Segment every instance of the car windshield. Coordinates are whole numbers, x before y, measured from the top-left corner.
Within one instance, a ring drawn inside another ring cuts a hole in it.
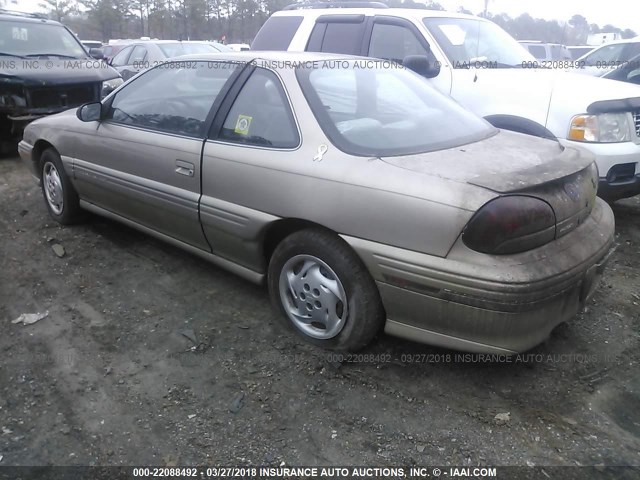
[[[177,42],[175,43],[170,43],[158,44],[158,46],[163,53],[167,58],[171,58],[186,55],[211,53],[219,51],[211,45],[204,43],[181,43]]]
[[[436,18],[432,17],[422,19],[425,25],[442,49],[454,68],[468,68],[481,62],[484,68],[507,68],[522,67],[523,63],[535,61],[534,57],[512,37],[497,25],[488,21],[469,18]]]
[[[322,64],[297,68],[298,79],[312,110],[323,130],[335,146],[348,153],[360,156],[391,156],[412,154],[450,148],[487,138],[497,132],[487,122],[464,109],[453,100],[437,91],[425,79],[393,62],[366,60],[341,61],[338,67]]]
[[[67,29],[60,25],[25,22],[6,22],[2,21],[0,29],[0,52],[6,55],[13,55],[23,57],[45,55],[78,58],[86,58],[87,54],[81,45]]]
[[[617,62],[629,61],[634,56],[640,53],[640,42],[635,43],[624,43],[612,44],[603,46],[584,56],[580,60],[587,66],[596,66],[598,67],[613,66],[617,65]]]

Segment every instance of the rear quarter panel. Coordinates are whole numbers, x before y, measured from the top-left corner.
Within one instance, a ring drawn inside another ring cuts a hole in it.
[[[471,185],[413,172],[390,165],[378,158],[356,157],[344,153],[331,144],[318,125],[295,79],[295,71],[280,71],[285,80],[301,134],[301,145],[295,150],[281,150],[247,147],[212,141],[207,142],[204,149],[202,205],[213,214],[203,222],[205,230],[220,231],[227,237],[220,237],[218,246],[212,241],[213,251],[233,241],[257,242],[260,234],[272,219],[291,218],[308,220],[339,233],[439,256],[445,256],[476,209],[496,194]],[[321,144],[329,147],[321,159],[316,158]],[[232,224],[233,215],[239,216],[242,227]]]

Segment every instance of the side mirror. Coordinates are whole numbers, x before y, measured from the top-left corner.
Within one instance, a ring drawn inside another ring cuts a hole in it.
[[[404,58],[403,65],[407,68],[427,78],[435,78],[440,72],[440,64],[431,53],[430,55],[410,55]]]
[[[100,48],[90,48],[89,51],[89,55],[93,58],[99,60],[105,59],[104,58],[103,50]]]
[[[94,102],[90,103],[87,103],[79,107],[76,112],[77,118],[84,122],[100,121],[102,117],[102,104],[99,102]]]

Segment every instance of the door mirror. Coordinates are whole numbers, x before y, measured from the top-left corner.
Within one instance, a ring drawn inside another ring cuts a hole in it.
[[[105,59],[104,58],[104,54],[102,49],[100,48],[90,48],[89,51],[89,55],[93,58],[99,60]]]
[[[440,72],[440,64],[430,52],[428,55],[410,55],[405,57],[402,64],[407,68],[427,78],[435,78]]]
[[[102,117],[102,104],[99,102],[91,102],[83,105],[79,107],[76,113],[77,117],[82,121],[85,122],[100,121]]]

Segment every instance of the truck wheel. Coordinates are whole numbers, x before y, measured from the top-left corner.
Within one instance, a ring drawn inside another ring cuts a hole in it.
[[[377,287],[363,263],[346,243],[336,235],[320,229],[309,229],[294,233],[284,239],[276,248],[270,260],[268,274],[268,285],[272,303],[283,314],[285,322],[306,340],[321,347],[335,350],[354,351],[366,346],[378,332],[385,319],[385,314]]]
[[[41,185],[43,194],[47,208],[51,217],[59,223],[65,225],[74,224],[83,219],[83,213],[79,204],[79,198],[77,193],[66,173],[59,155],[54,149],[47,149],[42,154],[40,159],[41,171]]]

